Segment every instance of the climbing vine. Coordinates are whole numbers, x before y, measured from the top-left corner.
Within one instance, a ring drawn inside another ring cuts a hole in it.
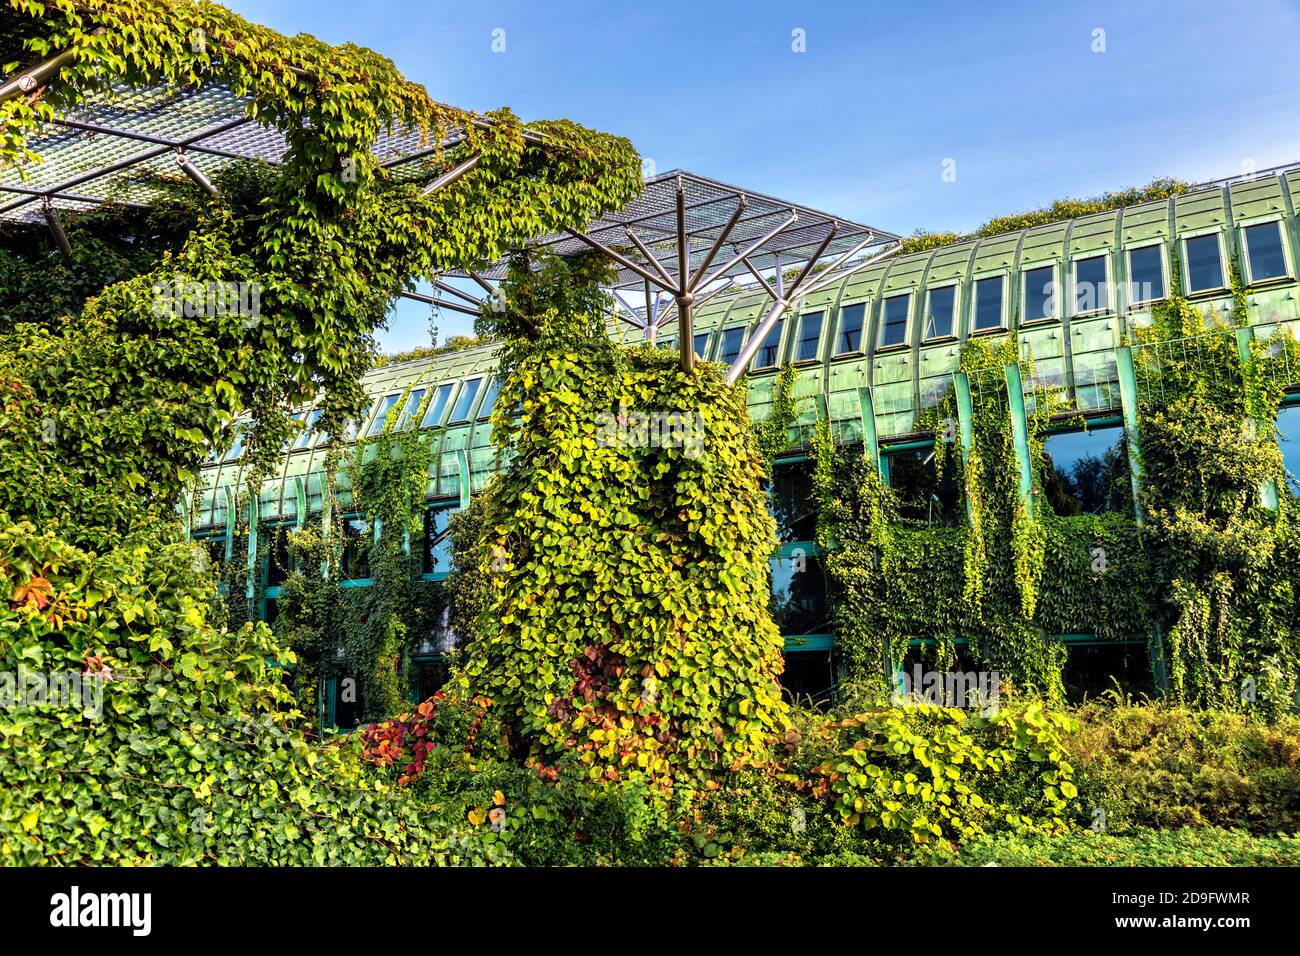
[[[1192,704],[1276,715],[1292,706],[1299,656],[1296,575],[1300,567],[1300,540],[1296,528],[1297,501],[1290,491],[1277,442],[1276,418],[1300,351],[1284,331],[1262,340],[1246,330],[1245,291],[1235,260],[1229,269],[1234,303],[1229,321],[1211,316],[1177,292],[1153,309],[1152,324],[1134,331],[1135,362],[1139,385],[1139,428],[1143,482],[1140,496],[1162,589],[1158,620],[1166,633],[1170,691],[1174,698]],[[1171,249],[1171,288],[1180,289],[1178,251]]]
[[[778,684],[783,644],[769,613],[769,559],[775,535],[761,483],[766,470],[746,415],[743,390],[726,384],[718,367],[704,362],[688,374],[665,351],[616,345],[605,332],[601,284],[607,267],[597,260],[517,262],[504,288],[505,307],[482,322],[504,340],[504,384],[493,414],[493,435],[508,460],[481,495],[483,513],[460,529],[483,528],[486,540],[460,543],[457,551],[478,561],[470,573],[490,582],[458,680],[499,706],[517,756],[548,765],[568,751],[577,755],[593,780],[609,783],[640,779],[664,788],[695,785],[709,773],[758,758],[787,722]]]

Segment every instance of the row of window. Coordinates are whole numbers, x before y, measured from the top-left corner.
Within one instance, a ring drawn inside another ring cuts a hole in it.
[[[485,376],[479,376],[462,382],[449,382],[438,385],[431,391],[423,387],[412,389],[395,424],[396,431],[405,430],[418,420],[420,429],[447,425],[490,419],[500,388],[500,378],[493,377],[484,392],[483,399],[474,415],[475,402],[483,388]],[[401,398],[403,391],[396,391],[375,400],[363,417],[364,435],[369,438],[383,431],[389,414]],[[315,431],[322,414],[318,408],[294,417],[302,428],[290,445],[293,451],[307,449],[319,436],[321,441],[327,441],[329,436]],[[243,445],[243,430],[239,428],[231,448],[222,460],[233,461],[241,457]],[[357,434],[353,424],[349,429],[349,441]],[[214,455],[208,462],[213,464],[217,460]],[[449,406],[452,410],[449,419],[447,413]]]
[[[1059,263],[1030,264],[1022,268],[1021,325],[1060,319],[1068,302],[1071,316],[1081,317],[1115,311],[1110,252],[1072,259],[1068,298],[1064,295]],[[929,287],[922,293],[903,292],[883,298],[876,338],[876,349],[904,348],[908,344],[914,295],[924,295],[921,313],[923,342],[956,338],[959,321],[959,280],[946,283]],[[1228,273],[1222,237],[1218,231],[1186,236],[1181,240],[1185,293],[1193,295],[1226,290]],[[1280,221],[1273,220],[1243,227],[1242,238],[1248,285],[1290,278],[1286,242]],[[1126,250],[1129,306],[1141,306],[1166,298],[1168,271],[1164,244],[1158,242]],[[1007,273],[976,278],[973,284],[971,333],[1000,331],[1008,328]],[[865,329],[869,321],[866,302],[842,307],[833,347],[833,356],[865,353]],[[825,309],[796,316],[792,359],[795,363],[820,361],[826,316]],[[778,366],[784,320],[777,323],[762,344],[751,367],[757,371]],[[745,326],[722,328],[716,361],[730,365],[739,355],[748,330]],[[708,358],[712,331],[695,334],[695,352],[701,358]],[[675,350],[676,340],[666,339],[660,345]]]

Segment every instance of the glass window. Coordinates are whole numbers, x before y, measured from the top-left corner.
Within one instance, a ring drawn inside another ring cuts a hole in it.
[[[481,420],[490,418],[493,409],[501,388],[501,381],[498,376],[494,376],[487,389],[477,417]]]
[[[773,469],[773,476],[768,492],[768,504],[769,510],[776,522],[779,539],[784,543],[809,542],[815,538],[817,514],[813,484],[813,463],[809,461],[776,465]]]
[[[814,704],[829,701],[834,695],[836,683],[830,660],[830,652],[825,650],[811,650],[791,648],[784,654],[784,668],[780,678],[780,683],[787,700],[793,703],[807,704],[810,698]]]
[[[900,516],[905,522],[925,526],[955,526],[958,522],[959,489],[951,474],[952,468],[941,480],[938,476],[933,449],[922,449],[885,453],[884,462],[889,485],[897,494]]]
[[[283,584],[292,569],[292,560],[288,545],[288,527],[284,525],[277,525],[266,528],[270,538],[266,559],[266,583],[268,587],[275,587]]]
[[[236,427],[233,443],[224,457],[223,461],[231,461],[238,460],[242,454],[245,425],[240,425]]]
[[[1270,222],[1249,226],[1244,229],[1250,272],[1250,281],[1255,282],[1282,277],[1288,274],[1283,247],[1279,222]]]
[[[306,425],[297,437],[293,445],[294,449],[302,449],[307,447],[310,443],[313,436],[314,427],[321,417],[322,413],[320,409],[313,409],[306,415]]]
[[[1135,303],[1156,301],[1165,298],[1164,274],[1161,250],[1157,244],[1128,251],[1129,263],[1130,301]]]
[[[865,303],[859,303],[844,308],[841,313],[840,331],[835,354],[837,355],[861,351],[862,346],[862,333],[866,307]]]
[[[820,558],[812,553],[810,544],[807,548],[797,546],[783,550],[782,555],[771,560],[771,576],[773,616],[782,634],[789,635],[824,634],[830,631],[825,579]]]
[[[1074,308],[1076,314],[1104,311],[1110,309],[1110,300],[1105,256],[1094,256],[1074,261],[1075,304]]]
[[[1189,293],[1223,288],[1224,284],[1219,237],[1216,233],[1186,239],[1185,244]]]
[[[974,329],[976,331],[998,328],[1003,325],[1003,276],[998,275],[976,281],[976,295]]]
[[[417,415],[427,393],[425,389],[413,389],[396,426],[396,430],[402,430],[410,426]]]
[[[745,339],[745,327],[732,327],[724,330],[722,336],[721,353],[718,360],[730,366],[739,355]]]
[[[482,379],[471,379],[464,384],[450,420],[452,422],[468,421],[474,401],[482,384]]]
[[[455,386],[451,383],[446,383],[438,386],[425,414],[421,427],[432,427],[440,424],[452,391]]]
[[[1049,434],[1044,441],[1045,465],[1042,493],[1055,513],[1062,516],[1103,513],[1109,511],[1132,512],[1131,489],[1126,446],[1123,429],[1118,426],[1107,426],[1086,431]]]
[[[821,331],[824,313],[819,311],[807,313],[801,316],[799,326],[799,336],[796,349],[795,361],[812,361],[818,358]]]
[[[780,342],[784,324],[784,319],[779,319],[774,325],[765,338],[756,355],[754,366],[757,369],[774,368],[779,362],[779,354]]]
[[[1056,312],[1055,301],[1055,269],[1052,265],[1026,271],[1024,275],[1024,315],[1022,321],[1027,323],[1055,317]]]
[[[927,299],[926,324],[924,338],[929,339],[947,337],[954,335],[955,322],[956,286],[947,286],[928,290]]]
[[[1282,453],[1284,466],[1287,473],[1287,480],[1294,495],[1300,493],[1300,405],[1292,405],[1281,408],[1277,419],[1279,447]]]
[[[430,508],[425,512],[422,561],[422,569],[424,574],[449,572],[451,568],[451,541],[449,533],[449,521],[455,509],[448,507]]]
[[[361,517],[355,516],[344,519],[344,547],[342,557],[342,575],[344,579],[353,580],[369,578],[368,559],[371,541],[371,530],[369,524]]]
[[[367,436],[372,436],[377,434],[383,430],[388,413],[396,404],[400,396],[397,392],[386,396],[382,400],[379,408],[367,431]]]
[[[697,358],[704,359],[707,348],[709,333],[706,332],[702,333],[695,333],[693,341],[695,354]]]
[[[910,301],[910,294],[904,294],[886,298],[883,303],[883,310],[879,341],[879,348],[905,344]]]

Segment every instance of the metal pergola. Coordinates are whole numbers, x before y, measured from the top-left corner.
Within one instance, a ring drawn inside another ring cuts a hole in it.
[[[584,230],[540,237],[529,247],[565,256],[595,248],[615,262],[618,271],[613,290],[618,318],[642,331],[648,342],[675,316],[679,325],[682,368],[693,368],[693,309],[706,299],[741,283],[756,282],[771,298],[774,306],[744,345],[727,378],[733,382],[740,377],[783,312],[795,302],[898,249],[898,236],[813,209],[676,169],[647,181],[641,195],[622,209],[599,218]],[[0,167],[0,223],[45,223],[67,262],[72,254],[61,216],[112,204],[141,209],[162,201],[169,184],[187,179],[213,195],[215,175],[225,166],[245,159],[279,163],[288,148],[281,133],[249,115],[249,101],[219,84],[187,89],[162,85],[142,88],[120,85],[89,98],[77,108],[42,125],[27,141],[42,162]],[[393,181],[423,183],[425,193],[445,187],[475,168],[480,156],[455,149],[469,134],[462,128],[433,143],[418,129],[382,135],[371,149]],[[481,299],[443,280],[451,276],[432,276],[435,297],[402,290],[400,295],[472,316],[480,314]],[[63,53],[0,83],[0,100],[33,93],[56,77],[67,55]],[[470,270],[455,275],[474,280],[489,296],[508,268],[504,259],[479,274]],[[523,131],[529,143],[545,142],[542,133]],[[479,117],[469,122],[487,128],[492,121]],[[790,282],[784,274],[798,270]]]
[[[591,223],[584,231],[574,230],[537,239],[530,247],[565,256],[594,248],[610,258],[618,268],[613,290],[619,319],[641,331],[653,343],[659,330],[677,317],[682,368],[693,368],[693,309],[704,300],[746,281],[763,288],[773,301],[770,312],[749,337],[729,371],[728,380],[734,383],[745,371],[770,330],[790,305],[899,249],[899,236],[814,209],[681,170],[673,170],[648,180],[641,195],[623,208]],[[487,278],[502,278],[507,267],[503,261],[484,271]],[[786,281],[785,270],[796,270],[792,280]]]
[[[185,178],[215,196],[214,177],[224,166],[247,159],[279,164],[288,148],[281,132],[249,115],[249,97],[238,96],[219,83],[184,89],[165,85],[138,87],[120,84],[88,98],[75,109],[44,124],[27,140],[30,148],[42,158],[40,162],[0,165],[0,225],[46,223],[66,262],[71,260],[71,249],[62,221],[63,213],[81,213],[107,204],[143,209],[162,201],[170,184]],[[454,150],[467,139],[468,130],[455,128],[433,143],[422,130],[410,129],[382,135],[371,150],[393,181],[424,183],[426,193],[445,187],[475,168],[481,157]],[[72,58],[67,51],[21,71],[0,84],[0,101],[39,93]],[[524,129],[523,136],[530,143],[544,143],[544,135]],[[489,129],[491,120],[476,116],[469,125]],[[443,302],[443,306],[474,315],[478,310]],[[449,153],[460,160],[452,167]],[[429,297],[400,293],[425,301]]]

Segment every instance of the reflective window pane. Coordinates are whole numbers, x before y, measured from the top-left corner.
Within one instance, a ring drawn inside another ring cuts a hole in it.
[[[1046,437],[1044,444],[1046,458],[1041,493],[1056,514],[1066,516],[1114,511],[1128,513],[1132,511],[1132,497],[1126,445],[1122,427],[1111,426],[1087,431],[1051,434]]]
[[[704,358],[707,348],[709,333],[695,333],[693,341],[695,354],[697,358]]]
[[[739,355],[745,339],[745,327],[735,327],[724,330],[722,337],[721,352],[719,361],[729,366],[734,362]]]
[[[883,459],[889,484],[897,496],[900,516],[907,524],[927,526],[955,526],[958,522],[959,488],[950,473],[939,479],[933,453],[930,448],[886,453]]]
[[[1251,282],[1257,282],[1288,275],[1279,223],[1271,222],[1246,227],[1244,231],[1249,260]]]
[[[1293,494],[1300,494],[1300,406],[1292,405],[1281,409],[1278,415],[1278,443],[1281,451],[1289,485]]]
[[[1052,266],[1029,269],[1024,275],[1024,312],[1023,321],[1027,323],[1055,317],[1055,271]]]
[[[830,629],[825,579],[820,557],[797,547],[788,554],[772,559],[772,605],[773,617],[783,635],[824,634]]]
[[[797,361],[810,361],[818,358],[820,338],[823,316],[823,312],[811,312],[803,315],[800,320],[799,329],[799,337],[795,359]]]
[[[1001,327],[1002,323],[1003,276],[995,276],[976,281],[976,307],[974,323],[974,330],[979,331]]]
[[[396,393],[385,396],[382,400],[377,413],[372,420],[367,432],[367,436],[372,436],[378,434],[384,429],[388,413],[396,404],[400,396]]]
[[[1105,256],[1095,256],[1084,259],[1076,260],[1074,264],[1075,276],[1075,313],[1080,314],[1107,310],[1110,306],[1107,278],[1106,261]]]
[[[452,391],[455,386],[451,383],[446,383],[438,386],[426,412],[421,427],[432,427],[440,424]]]
[[[478,418],[482,420],[490,417],[501,388],[501,381],[499,377],[494,377],[489,385],[478,413]]]
[[[1216,233],[1187,239],[1185,243],[1187,264],[1188,288],[1190,292],[1195,292],[1223,288],[1224,284],[1219,238]]]
[[[929,290],[927,298],[927,308],[925,334],[926,339],[946,337],[954,334],[955,322],[956,286],[948,286]]]
[[[836,355],[860,351],[862,347],[862,333],[866,307],[864,303],[860,303],[844,308],[841,313],[840,331],[836,347]]]
[[[1135,303],[1161,300],[1166,296],[1164,280],[1162,256],[1160,246],[1153,245],[1131,250],[1129,255],[1130,301]]]
[[[883,305],[879,347],[886,347],[905,343],[909,307],[910,303],[910,295],[900,295],[884,299]]]
[[[426,394],[426,389],[415,389],[411,393],[396,427],[400,430],[407,428],[418,413]]]
[[[424,543],[422,559],[422,573],[447,573],[451,567],[451,539],[448,533],[450,517],[455,510],[446,506],[427,510],[424,517]]]
[[[468,420],[474,402],[482,383],[482,379],[474,379],[465,383],[462,389],[451,418],[451,422],[459,422]]]
[[[757,369],[772,368],[778,364],[780,342],[784,324],[784,319],[779,319],[765,338],[756,355],[753,367]]]

